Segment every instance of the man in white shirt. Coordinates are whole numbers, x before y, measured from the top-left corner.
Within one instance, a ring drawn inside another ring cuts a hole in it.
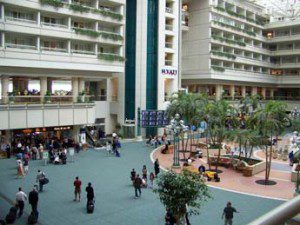
[[[19,217],[21,217],[23,213],[23,210],[25,205],[25,201],[27,201],[27,195],[23,192],[21,187],[19,187],[19,191],[16,194],[16,201],[18,206],[19,212]]]

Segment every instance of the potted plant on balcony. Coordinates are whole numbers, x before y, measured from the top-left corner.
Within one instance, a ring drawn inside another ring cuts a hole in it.
[[[83,91],[79,93],[78,100],[79,103],[84,103],[85,101],[85,96],[86,98],[85,93],[85,91]]]
[[[51,95],[50,91],[46,91],[46,93],[44,97],[44,102],[47,103],[51,103]]]
[[[11,104],[15,103],[14,102],[15,96],[15,92],[14,91],[12,92],[8,92],[8,102]]]

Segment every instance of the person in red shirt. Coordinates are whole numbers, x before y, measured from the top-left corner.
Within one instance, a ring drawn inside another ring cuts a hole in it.
[[[81,195],[80,196],[81,192],[81,180],[80,182],[79,177],[76,177],[74,183],[75,190],[74,191],[75,197],[74,201],[77,201],[77,195],[78,197],[78,201],[80,201]]]

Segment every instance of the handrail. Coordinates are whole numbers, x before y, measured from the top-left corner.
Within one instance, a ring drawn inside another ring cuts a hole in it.
[[[45,47],[41,47],[41,51],[45,51],[60,52],[66,52],[69,50],[62,48],[57,48]]]
[[[300,213],[300,195],[298,195],[298,196],[289,201],[286,202],[269,212],[252,222],[247,225],[270,225],[283,224],[288,220],[294,217],[298,214]]]
[[[54,23],[41,22],[42,27],[43,26],[47,26],[56,27],[68,29],[68,26],[67,25]]]
[[[25,49],[29,49],[36,50],[37,48],[36,46],[28,45],[15,44],[11,43],[6,43],[5,46],[7,48],[16,48]]]
[[[36,24],[37,22],[38,21],[26,19],[13,17],[9,16],[5,16],[5,20],[13,21],[22,22]]]

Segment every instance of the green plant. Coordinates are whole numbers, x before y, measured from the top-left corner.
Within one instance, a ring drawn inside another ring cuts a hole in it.
[[[212,35],[212,38],[215,40],[222,41],[220,42],[225,42],[231,44],[239,45],[242,46],[246,46],[246,44],[244,42],[230,39],[214,35]]]
[[[100,32],[99,34],[105,39],[110,39],[115,41],[119,41],[123,40],[123,37],[119,34],[110,33],[106,32]]]
[[[254,32],[243,29],[237,26],[230,25],[222,22],[213,20],[213,23],[218,24],[220,26],[225,27],[238,31],[245,33],[251,36],[256,36],[256,33]]]
[[[209,191],[207,186],[199,176],[195,174],[185,170],[182,173],[178,174],[170,172],[163,173],[158,177],[157,182],[157,188],[153,189],[154,193],[158,194],[160,201],[164,204],[165,208],[171,211],[177,220],[177,224],[184,224],[183,219],[186,213],[195,214],[199,214],[201,206],[212,197]],[[187,204],[190,209],[188,213],[187,209]]]
[[[51,102],[51,92],[48,90],[47,90],[45,95],[44,98],[44,102],[47,103]]]
[[[90,10],[91,9],[87,7],[79,4],[71,4],[70,3],[69,8],[74,11],[78,11],[82,13],[83,12],[89,12]]]
[[[212,51],[210,52],[214,55],[225,57],[231,59],[236,59],[236,56],[233,54],[224,52],[216,51]]]
[[[106,17],[109,17],[120,21],[124,18],[123,17],[122,15],[118,13],[105,10],[97,9],[93,9],[93,12],[98,13]]]
[[[211,66],[212,69],[216,71],[224,72],[226,70],[222,67],[216,66]]]
[[[94,37],[95,37],[95,38],[100,36],[100,33],[96,31],[87,29],[79,28],[73,28],[75,32],[75,33],[89,36]]]
[[[124,61],[124,57],[114,54],[108,54],[110,53],[101,54],[101,52],[98,56],[99,59],[109,61],[120,61],[120,62]]]
[[[57,8],[60,7],[61,7],[65,4],[60,0],[40,0],[41,4],[48,5],[50,5]]]

